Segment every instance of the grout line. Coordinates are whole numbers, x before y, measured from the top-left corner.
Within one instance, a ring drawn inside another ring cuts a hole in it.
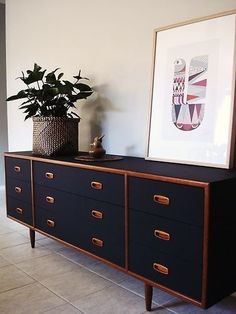
[[[8,292],[11,291],[18,289],[24,288],[33,284],[38,283],[35,281],[27,284],[24,284],[20,286],[12,288],[10,288],[6,290],[0,292],[0,295]],[[11,266],[13,265],[9,265],[7,266]]]
[[[61,305],[57,305],[59,306],[54,307],[51,309],[47,310],[43,312],[38,313],[40,314],[47,313],[51,311],[52,310],[59,308],[62,306],[66,306],[64,305],[69,304],[77,310],[78,310],[82,313],[80,314],[86,314],[86,313],[82,311],[78,308],[74,306],[74,305],[69,302],[67,302],[67,303],[63,305],[64,304]]]

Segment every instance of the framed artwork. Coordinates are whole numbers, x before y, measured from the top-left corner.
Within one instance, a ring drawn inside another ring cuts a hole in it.
[[[235,50],[236,28],[236,10],[220,14],[159,29],[154,31],[154,52],[150,118],[148,144],[146,159],[223,168],[231,168],[234,164],[235,120],[235,80],[236,58]]]

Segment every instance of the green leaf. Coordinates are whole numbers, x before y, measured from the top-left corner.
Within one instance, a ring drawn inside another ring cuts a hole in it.
[[[58,80],[62,79],[61,78],[64,74],[65,73],[60,73],[58,76]]]
[[[46,83],[53,84],[55,84],[57,80],[55,74],[55,72],[60,68],[56,68],[55,70],[51,72],[46,75]]]
[[[77,83],[73,85],[75,86],[74,87],[80,90],[81,91],[86,91],[93,92],[91,88],[91,87],[86,84],[81,83]]]
[[[88,80],[88,78],[82,77],[81,77],[80,73],[81,75],[81,70],[79,70],[79,74],[77,76],[73,76],[74,78],[78,80],[83,79]]]
[[[18,92],[18,94],[11,96],[6,99],[6,101],[10,101],[24,98],[27,98],[28,94],[25,90],[21,90],[23,91]]]
[[[71,99],[69,99],[73,102],[77,101],[75,100],[85,99],[90,96],[93,92],[94,91],[83,91],[85,92],[80,92],[77,94],[72,96],[75,96]]]
[[[20,77],[21,80],[27,85],[29,85],[38,81],[41,81],[43,78],[46,71],[45,69],[44,71],[38,72],[32,72],[27,76],[29,77]]]
[[[34,70],[32,71],[37,72],[38,72],[43,68],[38,65],[39,64],[34,63]]]

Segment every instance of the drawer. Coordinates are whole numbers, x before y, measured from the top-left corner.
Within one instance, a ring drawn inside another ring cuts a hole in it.
[[[106,173],[97,171],[81,169],[79,168],[65,166],[39,162],[34,162],[34,180],[35,184],[39,184],[61,190],[99,200],[103,200],[120,205],[124,205],[124,178],[122,175]]]
[[[33,225],[32,214],[32,208],[30,203],[21,201],[18,200],[10,197],[7,197],[7,213],[8,215],[17,219],[21,221],[30,225]]]
[[[85,199],[86,212],[85,221],[89,225],[89,229],[93,231],[106,233],[108,236],[117,237],[121,237],[121,239],[124,239],[124,221],[125,223],[124,207],[119,206],[108,203],[98,201],[90,199]]]
[[[203,188],[188,186],[172,183],[146,179],[129,177],[129,208],[135,209],[152,214],[153,214],[179,221],[201,226],[203,225],[204,197],[204,192]]]
[[[82,197],[50,188],[41,186],[39,185],[35,185],[35,224],[36,228],[56,237],[72,244],[77,245],[82,241],[82,237],[84,226],[84,218],[83,218],[85,211],[84,200]]]
[[[173,258],[178,258],[197,263],[202,264],[203,231],[200,227],[169,220],[158,216],[147,214],[139,211],[131,210],[129,212],[129,241],[132,242],[148,246],[156,252],[162,252],[169,255]]]
[[[95,231],[87,231],[83,241],[82,246],[85,250],[94,254],[95,255],[105,259],[122,267],[126,266],[125,265],[125,256],[124,239],[120,236],[115,235],[113,231],[112,235],[107,232],[98,231],[94,230]]]
[[[80,196],[50,188],[39,185],[35,185],[34,190],[35,203],[35,207],[36,213],[40,215],[41,208],[46,211],[50,213],[56,213],[59,219],[63,220],[65,215],[70,215],[71,219],[73,219],[73,216],[80,216],[85,215],[85,209],[84,198],[80,197]]]
[[[40,230],[46,233],[64,241],[74,245],[78,245],[82,242],[83,238],[83,234],[84,224],[80,217],[74,213],[69,209],[63,213],[65,214],[60,213],[56,211],[51,213],[46,210],[42,208],[38,208],[36,212],[35,221],[35,227]]]
[[[198,301],[202,300],[201,299],[201,276],[202,278],[201,265],[198,265],[174,258],[157,251],[141,245],[131,243],[129,247],[129,270],[134,273],[138,274],[156,283],[175,291],[185,295]]]
[[[17,158],[5,157],[6,176],[20,180],[29,181],[31,180],[30,172],[31,167],[30,166],[30,161],[28,160],[21,159]]]
[[[31,183],[26,181],[23,181],[12,178],[8,178],[7,181],[6,188],[6,192],[7,196],[10,196],[16,199],[26,202],[31,203]]]

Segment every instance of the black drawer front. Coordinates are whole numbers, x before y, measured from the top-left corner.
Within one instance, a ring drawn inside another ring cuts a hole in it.
[[[129,207],[149,213],[176,220],[201,226],[203,225],[204,197],[204,190],[198,187],[188,186],[165,182],[139,178],[133,178],[129,177]]]
[[[187,261],[191,261],[202,264],[202,250],[203,232],[200,227],[189,225],[182,223],[165,219],[158,216],[148,214],[130,209],[129,214],[129,241],[134,242],[148,246],[157,252],[163,252],[170,255],[174,258],[177,257]]]
[[[124,213],[124,207],[118,206],[108,203],[98,201],[90,199],[85,199],[86,209],[85,219],[87,224],[88,224],[91,231],[99,232],[105,234],[114,238],[121,237],[121,239],[124,239],[124,224],[125,220]]]
[[[14,198],[22,201],[31,203],[31,186],[30,182],[18,180],[13,178],[8,178],[6,188],[6,192],[7,196],[10,196]]]
[[[30,225],[33,225],[32,216],[32,211],[31,204],[27,202],[20,201],[16,199],[9,197],[7,199],[7,213],[8,215],[17,219]]]
[[[35,170],[34,179],[35,183],[42,185],[69,192],[99,200],[103,200],[120,205],[124,205],[124,178],[122,175],[105,173],[97,171],[81,169],[73,167],[49,164],[49,163],[34,162],[34,172]]]
[[[122,267],[126,266],[125,265],[125,258],[124,239],[119,238],[121,237],[113,236],[112,234],[108,234],[101,232],[92,231],[90,232],[86,232],[82,246],[84,249],[96,255]]]
[[[31,161],[17,158],[6,157],[5,159],[6,173],[7,177],[9,177],[14,178],[19,180],[30,181],[31,177],[30,176],[30,162]]]
[[[155,251],[147,247],[135,244],[132,243],[129,247],[129,270],[146,278],[151,280],[156,283],[166,287],[198,301],[202,300],[201,299],[201,266],[191,263],[181,261],[176,258],[172,258],[160,252]]]
[[[52,214],[54,213],[60,216],[58,217],[63,220],[65,216],[70,216],[71,220],[73,220],[73,215],[82,217],[85,213],[84,208],[85,208],[84,199],[82,197],[69,193],[46,187],[39,185],[35,185],[35,204],[36,214],[39,210],[40,215],[40,209],[42,208]]]
[[[56,237],[64,241],[72,244],[77,245],[83,241],[83,233],[84,225],[82,221],[79,216],[74,213],[68,209],[68,212],[63,214],[59,212],[50,213],[42,208],[38,208],[38,211],[36,211],[35,223],[35,227],[38,229]]]

